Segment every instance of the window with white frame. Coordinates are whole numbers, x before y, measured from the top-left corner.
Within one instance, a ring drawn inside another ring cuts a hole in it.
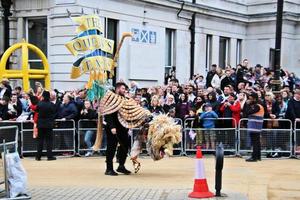
[[[165,37],[165,73],[168,74],[169,74],[171,70],[176,70],[175,63],[175,30],[173,29],[166,28]]]
[[[207,73],[209,71],[212,64],[212,35],[207,35],[206,38],[206,69]]]
[[[242,39],[237,39],[236,54],[236,65],[240,64],[242,60]]]
[[[47,49],[48,51],[47,44],[47,17],[42,17],[44,18],[27,18],[26,21],[26,36],[27,42],[32,44],[36,46],[47,56]],[[29,65],[30,69],[43,69],[42,61],[41,60],[33,51],[29,51]]]
[[[115,52],[117,47],[118,41],[117,34],[118,36],[118,20],[113,19],[109,18],[104,18],[104,37],[115,41],[114,46],[114,52]],[[115,77],[114,75],[112,80],[114,85],[116,82],[117,74],[117,70],[115,67],[114,71]]]
[[[219,44],[219,67],[223,68],[224,69],[230,61],[229,59],[230,55],[229,57],[230,47],[230,39],[225,37],[220,37]]]

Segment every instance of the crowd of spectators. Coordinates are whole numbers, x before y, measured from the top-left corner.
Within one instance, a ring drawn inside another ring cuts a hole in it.
[[[214,64],[211,67],[206,76],[198,74],[194,75],[193,78],[186,83],[180,83],[176,77],[176,72],[172,71],[170,75],[166,77],[166,84],[147,88],[140,88],[138,83],[134,81],[130,82],[128,87],[127,96],[132,98],[143,107],[150,110],[151,113],[156,114],[165,113],[172,117],[184,120],[191,117],[199,120],[205,118],[233,118],[236,119],[225,126],[231,127],[236,126],[241,118],[246,118],[245,109],[247,109],[248,97],[251,93],[256,93],[259,98],[259,102],[265,109],[265,119],[281,119],[285,118],[294,121],[300,118],[300,81],[294,74],[282,69],[280,75],[281,87],[281,91],[275,94],[272,90],[272,81],[274,77],[273,71],[258,64],[254,66],[249,66],[247,58],[243,62],[235,67],[227,66],[223,69]],[[42,85],[37,82],[34,88],[28,93],[23,92],[21,87],[11,88],[7,79],[2,79],[0,87],[0,121],[5,120],[36,120],[34,109],[41,97],[43,90]],[[50,100],[56,105],[57,111],[56,118],[64,120],[71,119],[96,119],[97,115],[98,101],[90,102],[86,99],[86,90],[83,89],[74,91],[62,93],[56,90],[50,91]],[[85,139],[87,146],[91,147],[92,133],[87,133]],[[193,123],[193,127],[209,127],[214,125],[207,123]],[[283,124],[273,122],[264,124],[269,128],[275,128]]]

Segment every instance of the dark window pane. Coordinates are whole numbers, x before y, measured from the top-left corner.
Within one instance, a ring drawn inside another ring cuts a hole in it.
[[[46,56],[47,56],[47,18],[43,18],[41,19],[28,19],[28,42],[35,45],[36,46],[41,49]],[[40,60],[40,59],[33,51],[29,51],[29,59],[32,60],[36,60],[34,59]]]

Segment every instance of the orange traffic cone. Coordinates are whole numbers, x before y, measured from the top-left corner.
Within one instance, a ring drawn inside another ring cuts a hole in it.
[[[193,193],[192,191],[189,195],[190,198],[207,198],[214,197],[214,193],[210,192],[208,187],[207,182],[205,175],[204,163],[202,158],[202,154],[200,146],[197,147],[196,158],[196,168],[195,175],[194,186]]]

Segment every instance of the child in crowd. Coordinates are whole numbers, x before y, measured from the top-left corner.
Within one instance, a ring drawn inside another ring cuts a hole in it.
[[[218,116],[215,111],[212,110],[212,105],[208,103],[205,106],[205,112],[203,112],[200,116],[200,120],[204,121],[203,122],[203,127],[209,130],[206,130],[204,134],[206,143],[206,149],[215,149],[215,135],[214,131],[210,130],[211,129],[215,128],[215,122],[217,121],[213,120],[218,118]]]

